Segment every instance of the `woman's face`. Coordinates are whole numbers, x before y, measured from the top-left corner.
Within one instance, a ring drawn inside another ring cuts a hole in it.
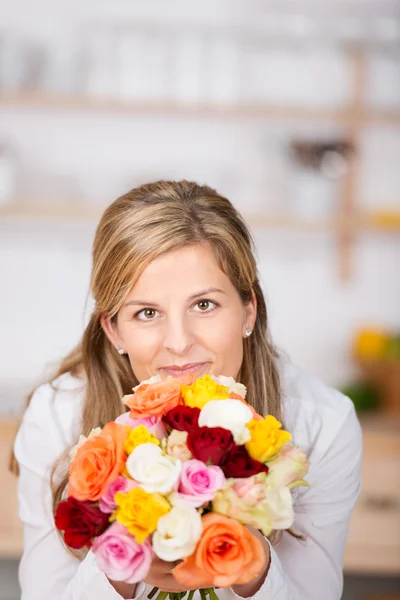
[[[139,382],[159,373],[164,378],[169,375],[178,376],[191,371],[198,377],[206,373],[237,377],[243,358],[243,341],[246,329],[253,329],[256,318],[256,300],[255,295],[246,307],[228,277],[220,270],[210,246],[206,244],[189,246],[166,254],[157,258],[148,265],[130,292],[123,307],[119,311],[116,323],[112,324],[108,318],[102,318],[102,325],[110,341],[117,347],[122,347],[128,355],[132,369]]]

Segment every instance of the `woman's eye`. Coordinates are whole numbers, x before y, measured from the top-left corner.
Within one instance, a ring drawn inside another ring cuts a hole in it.
[[[201,300],[195,305],[200,307],[200,312],[210,312],[214,310],[217,306],[218,305],[214,302],[209,300]],[[210,304],[215,305],[209,310],[207,310]]]
[[[146,320],[148,321],[153,320],[153,314],[157,312],[153,309],[147,308],[145,309],[143,309],[135,314],[134,317],[135,318],[139,320],[145,321]],[[139,318],[139,314],[140,315],[143,313],[144,316],[145,314],[145,318]]]

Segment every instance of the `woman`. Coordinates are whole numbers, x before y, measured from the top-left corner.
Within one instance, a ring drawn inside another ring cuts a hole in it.
[[[292,433],[294,443],[307,450],[311,464],[307,478],[311,488],[297,488],[294,499],[296,517],[292,533],[284,532],[279,538],[263,539],[264,571],[250,583],[219,591],[220,599],[250,597],[265,600],[339,600],[342,589],[342,561],[349,519],[360,489],[361,430],[351,400],[294,365],[275,350],[269,339],[266,308],[257,273],[251,236],[243,220],[230,202],[211,189],[189,182],[159,182],[135,189],[118,199],[104,212],[94,239],[91,285],[95,306],[80,344],[64,361],[52,381],[37,388],[31,397],[13,448],[19,465],[19,506],[24,528],[24,550],[19,572],[23,600],[80,600],[89,599],[114,600],[141,597],[153,586],[168,591],[182,591],[171,573],[171,564],[157,559],[144,582],[135,585],[111,581],[97,568],[92,552],[83,557],[73,557],[64,547],[54,526],[53,511],[66,489],[69,451],[81,433],[86,434],[101,422],[113,421],[122,411],[121,398],[138,383],[158,373],[163,377],[188,372],[232,376],[247,386],[247,399],[259,413],[272,413]]]

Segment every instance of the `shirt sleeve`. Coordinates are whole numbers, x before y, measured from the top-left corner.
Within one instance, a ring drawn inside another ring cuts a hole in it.
[[[26,411],[15,441],[14,449],[20,472],[18,486],[19,515],[23,523],[24,550],[19,566],[19,581],[21,589],[21,600],[87,600],[97,598],[104,600],[122,600],[120,596],[97,566],[92,551],[88,553],[84,560],[80,561],[68,552],[63,545],[56,530],[52,512],[52,495],[50,485],[50,471],[55,461],[65,449],[65,441],[60,434],[57,422],[55,421],[52,403],[54,391],[48,383],[36,390]],[[135,599],[141,596],[145,587],[143,583],[139,583],[136,588]]]
[[[306,537],[304,541],[295,538],[284,532],[282,538],[273,548],[270,543],[271,560],[268,572],[263,584],[256,594],[251,597],[255,600],[305,600],[340,600],[343,587],[343,556],[351,513],[360,492],[361,486],[362,435],[360,425],[353,406],[349,401],[350,407],[342,424],[328,449],[314,466],[313,482],[311,488],[303,488],[295,504],[295,522],[291,530]],[[234,592],[235,598],[243,598]]]

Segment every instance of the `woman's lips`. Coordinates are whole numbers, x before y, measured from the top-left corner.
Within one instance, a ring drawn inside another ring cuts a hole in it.
[[[185,374],[190,373],[190,372],[195,373],[203,369],[208,363],[195,363],[197,364],[190,365],[184,369],[180,368],[162,368],[162,370],[166,373],[175,377],[178,377]]]

